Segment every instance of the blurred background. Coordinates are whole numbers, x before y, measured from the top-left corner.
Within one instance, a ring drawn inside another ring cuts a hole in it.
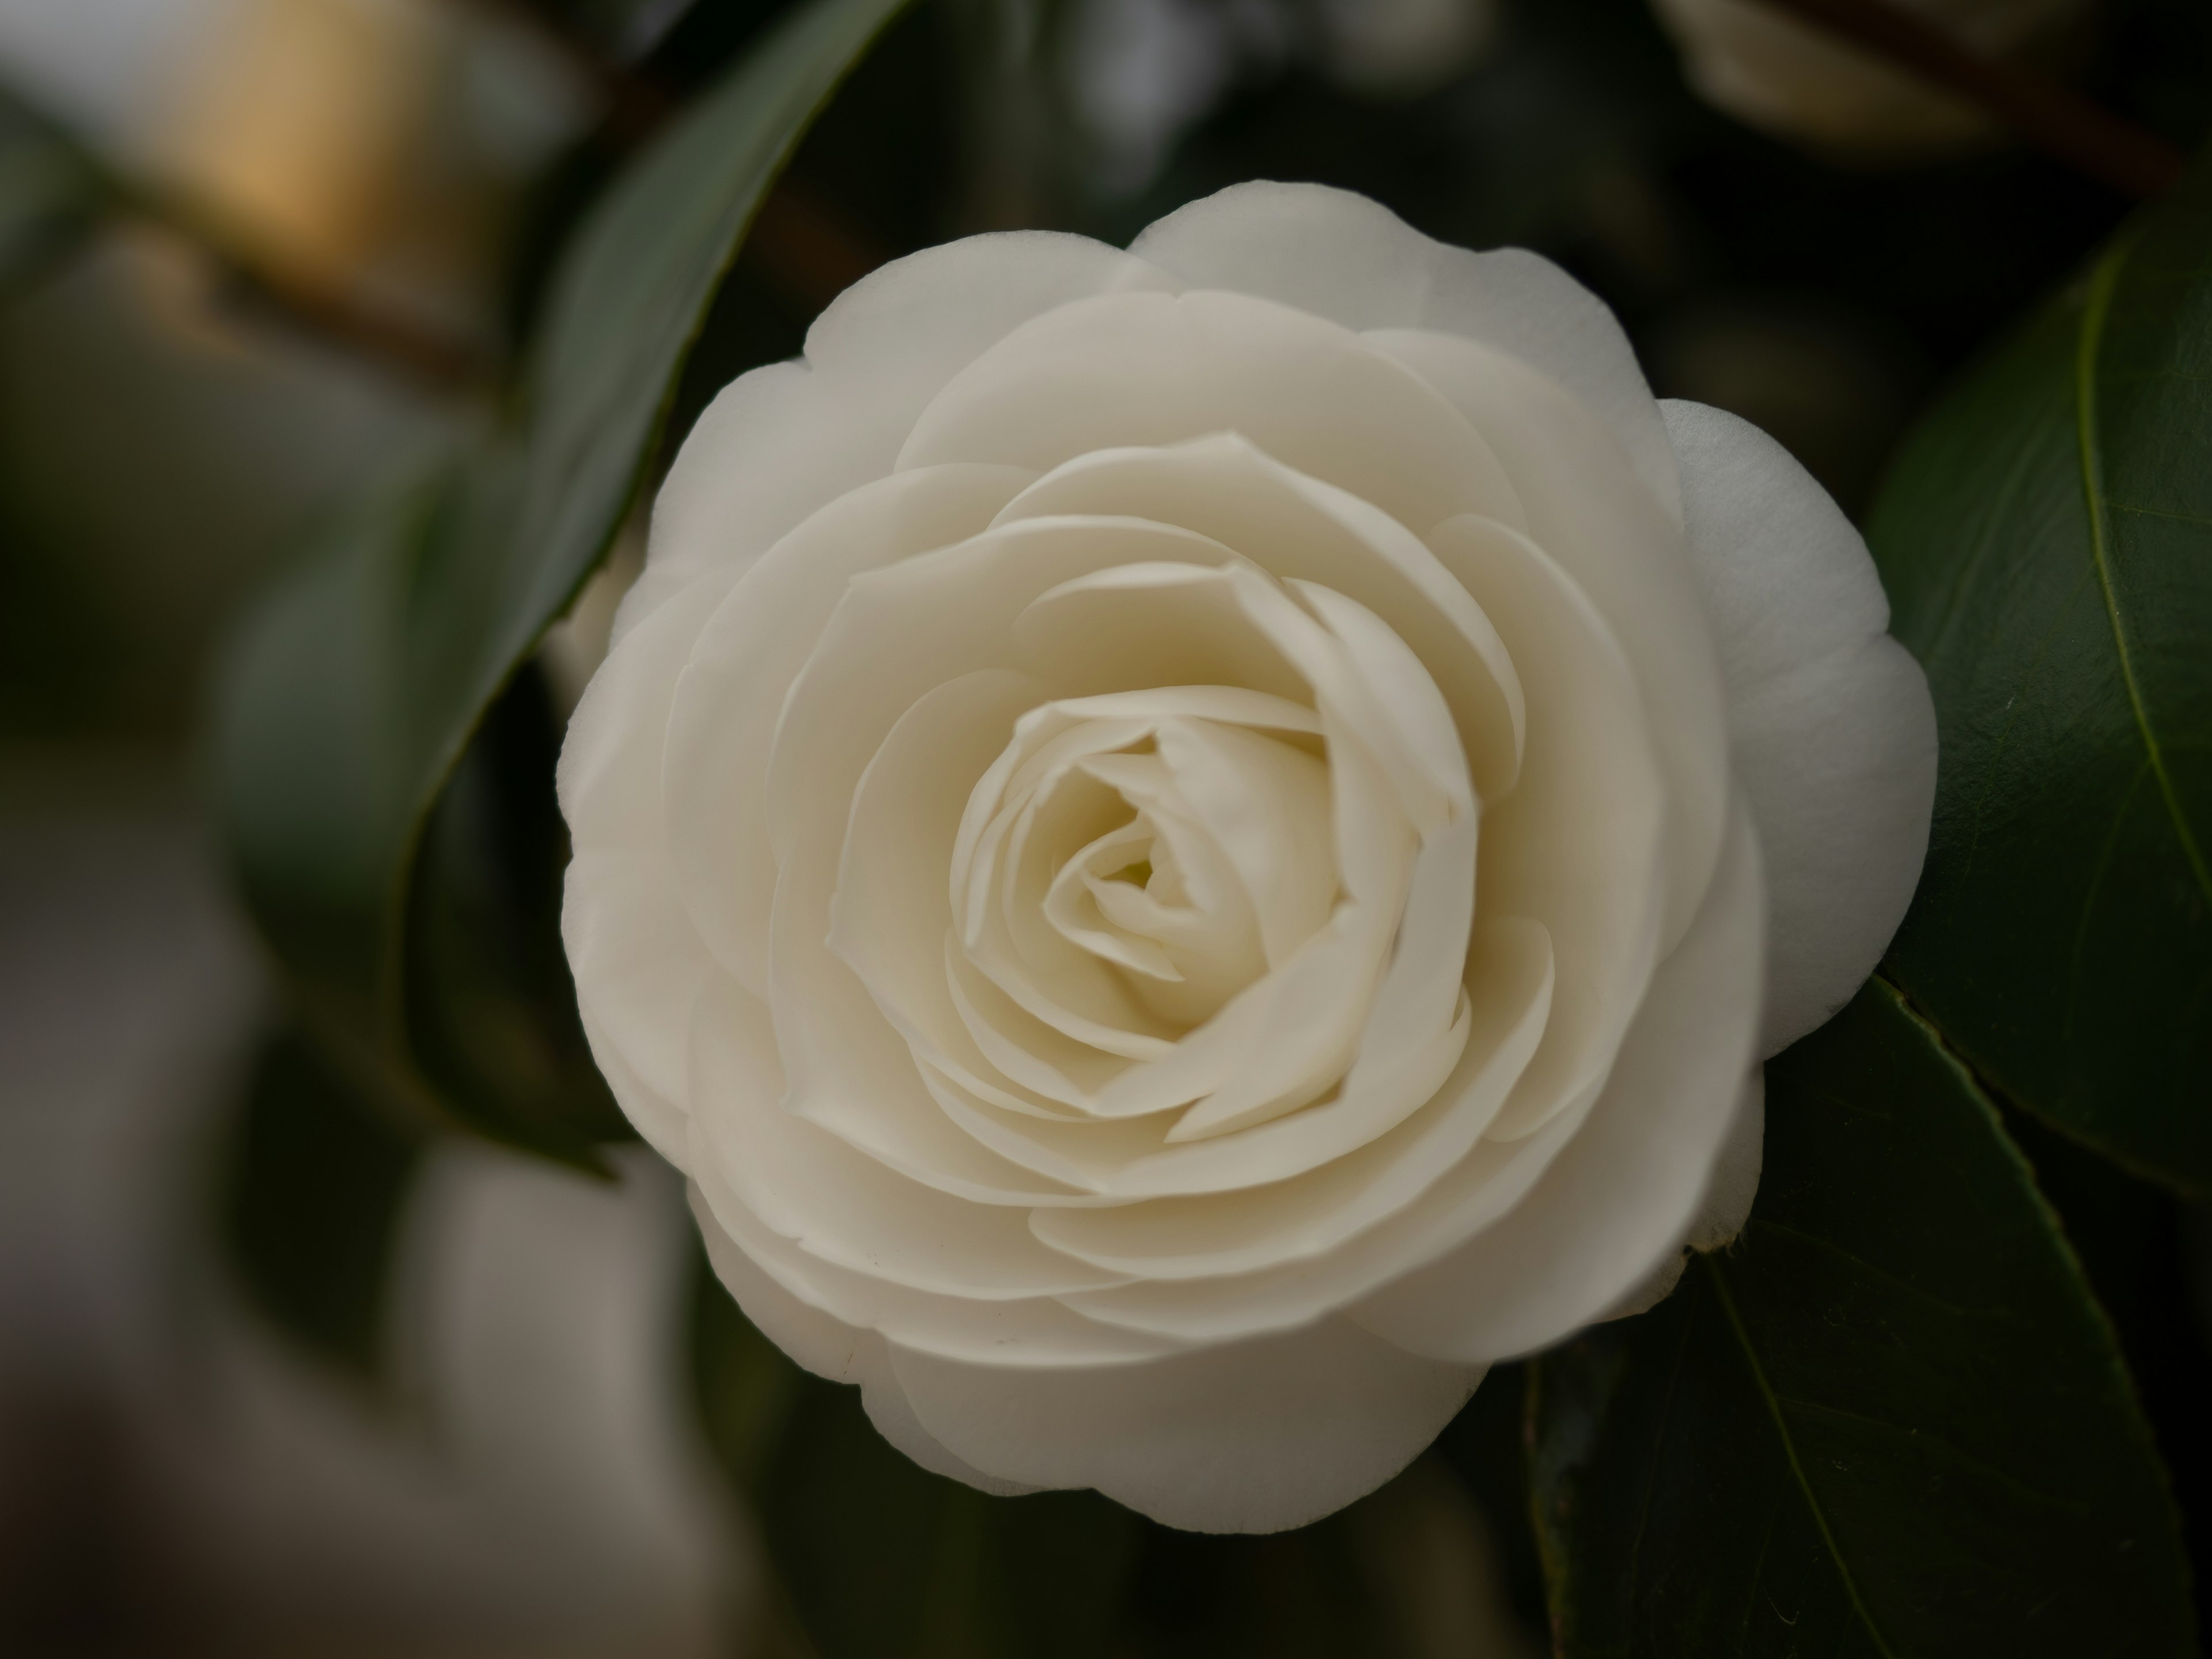
[[[240,605],[344,506],[494,407],[564,234],[625,155],[781,9],[769,0],[0,0],[0,1650],[10,1654],[669,1655],[803,1652],[718,1455],[746,1401],[714,1385],[731,1331],[701,1278],[677,1182],[636,1146],[600,1182],[481,1145],[424,1140],[369,1116],[313,1123],[286,1109],[319,1062],[282,1041],[270,973],[231,896],[204,813],[199,733],[211,666]],[[1448,241],[1532,246],[1566,264],[1621,313],[1658,392],[1718,404],[1768,428],[1858,514],[1900,433],[1943,380],[2071,270],[2132,205],[2128,191],[2030,145],[1921,80],[1775,24],[1753,0],[921,0],[869,58],[805,143],[709,317],[667,440],[735,373],[796,351],[816,310],[884,258],[988,228],[1055,226],[1121,241],[1175,205],[1245,177],[1316,179],[1365,191]],[[1139,1538],[1120,1642],[1129,1652],[1328,1651],[1315,1598],[1351,1600],[1396,1652],[1520,1656],[1544,1650],[1540,1590],[1517,1476],[1518,1379],[1506,1367],[1427,1459],[1346,1516],[1329,1542]],[[1915,8],[1974,46],[2055,77],[2170,146],[2193,148],[2212,115],[2212,12],[2197,0],[1923,0]],[[2075,1213],[2133,1218],[2082,1235],[2183,1487],[2205,1480],[2203,1228],[2166,1200],[2060,1170]],[[624,562],[620,556],[546,648],[542,682],[557,714],[588,674]],[[288,1208],[298,1168],[343,1169],[344,1204]]]

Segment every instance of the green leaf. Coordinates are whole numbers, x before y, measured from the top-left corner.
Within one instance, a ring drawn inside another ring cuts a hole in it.
[[[1927,667],[1942,745],[1935,827],[1926,872],[1887,969],[1982,1075],[2021,1107],[2133,1168],[2202,1197],[2212,1194],[2212,157],[2129,228],[2081,282],[1941,404],[1914,433],[1874,510],[1869,534],[1894,607],[1893,630]]]
[[[237,1117],[221,1148],[217,1201],[219,1234],[228,1261],[252,1301],[279,1329],[315,1354],[364,1378],[375,1378],[384,1359],[388,1269],[401,1206],[420,1162],[420,1144],[392,1128],[301,1033],[289,1030],[274,1034],[258,1059]]]
[[[588,1161],[568,1105],[544,1121],[534,1109],[472,1097],[503,1068],[497,1053],[426,1065],[417,1041],[427,1030],[468,1035],[470,1021],[437,1015],[410,977],[424,959],[410,931],[444,900],[419,893],[418,850],[433,811],[489,708],[603,556],[641,485],[692,339],[766,190],[816,111],[904,0],[816,0],[795,11],[638,159],[586,219],[554,278],[520,417],[511,428],[458,448],[366,501],[251,617],[234,644],[219,696],[216,738],[218,799],[241,887],[316,1028],[385,1093],[571,1161]]]
[[[406,1034],[418,1067],[441,1101],[458,1103],[480,1131],[595,1168],[592,1145],[632,1133],[590,1056],[559,929],[560,894],[570,851],[553,783],[562,732],[540,672],[532,664],[497,698],[431,815],[416,866],[406,939]]]
[[[1766,1164],[1751,1224],[1734,1251],[1698,1259],[1674,1294],[1650,1314],[1594,1330],[1535,1364],[1531,1405],[1533,1482],[1560,1652],[1565,1656],[1865,1656],[1878,1659],[1990,1653],[2026,1659],[2194,1653],[2185,1568],[2163,1476],[2110,1331],[2027,1168],[1970,1075],[1888,984],[1877,979],[1832,1024],[1769,1064]]]

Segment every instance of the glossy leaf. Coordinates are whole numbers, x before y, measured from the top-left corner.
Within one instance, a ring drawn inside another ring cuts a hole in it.
[[[1677,1291],[1647,1316],[1596,1328],[1535,1364],[1531,1406],[1533,1480],[1559,1651],[1565,1656],[1779,1656],[1895,1658],[1989,1653],[2019,1659],[2185,1656],[2195,1651],[2185,1572],[2164,1479],[2110,1331],[2027,1168],[1969,1074],[1890,986],[1875,981],[1842,1015],[1770,1065],[1766,1165],[1750,1225],[1733,1251],[1695,1261]]]
[[[814,112],[903,0],[815,0],[791,15],[641,156],[586,219],[553,281],[518,423],[443,459],[366,502],[248,621],[232,652],[220,699],[216,745],[220,803],[242,888],[316,1026],[387,1094],[441,1106],[482,1129],[576,1160],[575,1123],[544,1122],[453,1094],[453,1073],[489,1078],[502,1070],[498,1056],[425,1069],[409,1036],[425,1029],[423,994],[410,989],[410,922],[422,916],[416,859],[427,821],[488,709],[605,553],[641,486],[691,340],[763,194]]]
[[[2085,278],[1937,408],[1911,440],[1873,514],[1869,536],[1894,608],[1893,630],[1926,665],[1938,711],[1942,757],[1932,848],[1914,907],[1893,946],[1887,969],[1982,1074],[2021,1107],[2136,1169],[2200,1196],[2212,1194],[2212,161],[2122,234]]]

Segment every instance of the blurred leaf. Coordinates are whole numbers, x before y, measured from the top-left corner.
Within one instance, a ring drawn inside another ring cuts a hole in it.
[[[2195,1651],[2187,1582],[2163,1477],[2110,1331],[2027,1169],[1971,1077],[1888,985],[1877,980],[1830,1024],[1769,1065],[1766,1165],[1750,1225],[1736,1250],[1696,1261],[1678,1291],[1647,1316],[1596,1328],[1534,1365],[1532,1474],[1562,1655],[1823,1655],[2184,1656]]]
[[[5,89],[0,88],[0,298],[26,289],[82,245],[109,198],[99,173],[58,130]]]
[[[283,1331],[313,1352],[365,1377],[374,1377],[382,1363],[388,1272],[400,1208],[420,1158],[420,1145],[392,1127],[300,1032],[286,1029],[270,1038],[254,1067],[238,1119],[225,1143],[220,1171],[219,1225],[227,1255],[253,1304]]]
[[[434,890],[417,898],[416,853],[426,822],[487,710],[600,559],[640,489],[691,340],[760,199],[808,121],[902,0],[815,0],[787,20],[638,159],[587,218],[554,279],[518,422],[368,501],[251,617],[234,644],[220,696],[216,747],[222,817],[246,896],[315,1023],[380,1090],[428,1110],[431,1096],[471,1126],[574,1162],[585,1158],[572,1120],[547,1121],[476,1097],[507,1062],[497,1048],[429,1064],[416,1046],[430,1030],[473,1042],[472,1023],[426,1006],[443,985],[409,986],[423,957],[408,945],[409,924],[446,901]]]
[[[1875,507],[1869,533],[1894,609],[1893,629],[1926,665],[1941,725],[1941,775],[1931,851],[1913,908],[1893,947],[1888,971],[1966,1059],[2011,1101],[2110,1156],[2200,1196],[2212,1194],[2212,160],[2124,230],[2085,280],[1957,389],[1917,428]]]

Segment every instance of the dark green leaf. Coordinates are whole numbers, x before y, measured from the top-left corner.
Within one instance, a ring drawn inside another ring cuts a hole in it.
[[[382,1362],[388,1270],[398,1217],[421,1153],[418,1143],[392,1127],[300,1033],[288,1030],[273,1036],[258,1059],[238,1119],[223,1144],[218,1200],[220,1233],[227,1256],[253,1304],[282,1330],[310,1350],[365,1377],[374,1377]]]
[[[1933,844],[1915,905],[1893,946],[1888,970],[1979,1072],[2021,1106],[2112,1156],[2201,1196],[2212,1193],[2212,161],[2124,232],[2082,282],[1936,409],[1913,436],[1875,510],[1869,535],[1895,610],[1894,630],[1926,665],[1938,712],[1942,755]]]
[[[408,1040],[417,1063],[441,1100],[459,1103],[478,1127],[502,1139],[541,1146],[589,1164],[592,1145],[630,1133],[588,1053],[558,927],[559,900],[569,846],[553,787],[561,732],[540,672],[529,665],[495,702],[434,810],[423,840],[411,896],[405,979]]]
[[[1869,1656],[1877,1659],[1993,1653],[2015,1659],[2186,1655],[2195,1651],[2186,1579],[2165,1482],[2111,1334],[2028,1170],[1970,1076],[1887,984],[1875,981],[1841,1016],[1770,1065],[1766,1165],[1750,1225],[1735,1251],[1698,1260],[1676,1292],[1648,1316],[1594,1329],[1534,1368],[1533,1477],[1560,1650],[1565,1656]]]
[[[639,159],[586,220],[554,280],[520,422],[368,501],[249,619],[231,654],[217,712],[218,796],[248,903],[290,974],[317,1030],[386,1092],[423,1106],[434,1097],[465,1122],[574,1161],[591,1114],[472,1098],[504,1066],[496,1048],[473,1058],[416,1052],[426,1032],[469,1033],[467,1018],[428,1006],[442,988],[409,985],[426,956],[409,944],[410,927],[447,901],[417,894],[416,854],[427,821],[487,711],[603,555],[638,491],[692,337],[762,197],[811,117],[903,0],[817,0],[795,12]],[[573,1018],[573,1010],[549,1004],[547,1019]]]

